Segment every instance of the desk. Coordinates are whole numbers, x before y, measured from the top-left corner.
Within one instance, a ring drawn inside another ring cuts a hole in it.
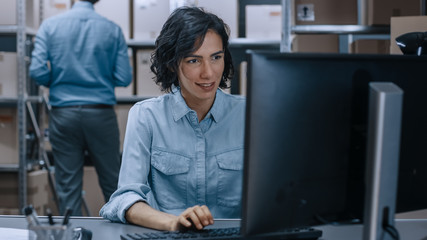
[[[93,234],[92,240],[120,240],[120,234],[138,232],[149,232],[154,230],[144,228],[132,225],[116,223],[112,223],[101,218],[91,217],[73,217],[69,220],[73,227],[84,227],[91,230]],[[399,219],[395,221],[400,234],[401,240],[427,240],[427,219]],[[323,230],[323,236],[321,240],[362,240],[362,225],[348,225],[346,226],[320,226],[315,228]],[[28,226],[26,220],[23,216],[4,216],[0,216],[0,227],[9,228],[17,228],[24,229]],[[218,219],[213,226],[216,227],[234,227],[239,226],[240,222],[239,220],[226,220]],[[59,218],[54,218],[58,221]],[[43,222],[43,217],[41,217]]]

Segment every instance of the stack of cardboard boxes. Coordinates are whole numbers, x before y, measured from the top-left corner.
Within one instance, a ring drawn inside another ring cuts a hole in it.
[[[85,203],[87,205],[89,212],[87,212],[82,203],[82,214],[85,216],[99,217],[99,212],[101,208],[105,202],[103,196],[102,191],[98,183],[98,179],[96,171],[93,166],[85,166],[83,170],[84,171],[83,178],[83,192],[82,192]],[[55,203],[51,188],[50,187],[45,191],[45,195],[47,195],[47,202],[44,209],[48,208],[52,211],[53,215],[60,215],[58,211],[58,207]]]
[[[295,0],[295,6],[294,13],[296,25],[354,25],[359,24],[358,19],[358,0]],[[367,11],[364,19],[361,19],[362,23],[366,22],[367,26],[377,26],[390,25],[390,18],[394,16],[415,16],[421,14],[421,5],[419,0],[409,0],[405,1],[395,0],[367,0]],[[307,34],[295,36],[293,43],[293,52],[339,52],[338,42],[338,36],[333,34],[325,35]],[[390,40],[369,40],[361,39],[353,42],[350,48],[350,53],[380,53],[385,54],[389,53]]]
[[[17,121],[17,109],[12,107],[0,107],[0,164],[18,164],[19,160],[18,150]]]
[[[17,56],[16,52],[0,52],[0,74],[1,72],[0,79],[0,97],[9,98],[17,98]]]
[[[19,208],[19,203],[18,172],[4,172],[0,174],[0,191],[1,195],[0,200],[0,215],[19,215],[23,213]],[[46,170],[36,170],[28,173],[27,178],[27,198],[28,204],[32,204],[36,211],[40,214],[45,214],[45,210],[48,205],[48,194],[49,190],[48,179],[48,174]]]

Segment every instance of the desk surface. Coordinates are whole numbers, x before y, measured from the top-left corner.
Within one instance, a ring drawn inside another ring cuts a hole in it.
[[[120,239],[120,235],[125,233],[144,232],[156,231],[137,226],[110,222],[101,218],[72,217],[70,220],[72,227],[83,227],[89,229],[93,232],[92,240],[99,240]],[[427,240],[427,219],[396,219],[396,225],[399,231],[401,240]],[[362,225],[347,225],[345,226],[322,226],[316,227],[324,232],[321,240],[362,240]],[[25,229],[27,225],[26,219],[22,216],[0,216],[0,227],[7,228],[14,228]],[[212,227],[233,227],[241,225],[239,220],[227,220],[217,219]]]

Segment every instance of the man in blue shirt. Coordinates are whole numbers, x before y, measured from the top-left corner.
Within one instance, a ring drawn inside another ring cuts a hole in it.
[[[30,69],[30,75],[39,84],[49,87],[49,98],[52,109],[50,113],[49,130],[55,169],[56,188],[59,198],[61,215],[67,207],[73,208],[73,215],[81,215],[81,200],[84,154],[87,150],[97,171],[101,188],[106,202],[117,187],[118,175],[120,167],[120,158],[119,133],[117,121],[113,106],[116,102],[114,91],[115,86],[128,86],[132,79],[132,74],[125,40],[120,27],[103,17],[95,13],[93,5],[98,0],[82,0],[76,2],[68,12],[48,19],[43,22],[37,34]]]
[[[118,189],[111,197],[109,202],[101,209],[100,215],[112,221],[135,224],[162,230],[177,230],[183,227],[193,227],[200,229],[213,223],[213,218],[240,218],[244,138],[245,98],[224,93],[220,88],[226,88],[233,73],[233,66],[230,52],[228,48],[228,28],[219,17],[198,8],[179,8],[169,17],[156,41],[156,48],[153,54],[151,70],[156,74],[156,82],[166,91],[171,93],[135,104],[129,112]]]

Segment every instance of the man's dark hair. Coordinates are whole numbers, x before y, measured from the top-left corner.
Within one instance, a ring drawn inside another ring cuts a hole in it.
[[[229,88],[227,82],[233,77],[234,69],[230,52],[228,48],[229,33],[230,31],[228,25],[224,23],[222,19],[211,13],[205,11],[201,8],[195,7],[183,7],[177,9],[173,12],[165,23],[155,43],[155,49],[151,57],[151,71],[156,75],[155,80],[156,84],[161,86],[162,91],[168,92],[172,91],[172,86],[179,86],[178,76],[179,64],[182,59],[198,49],[203,43],[204,38],[208,30],[212,30],[221,37],[224,50],[224,69],[219,87],[222,88]]]

